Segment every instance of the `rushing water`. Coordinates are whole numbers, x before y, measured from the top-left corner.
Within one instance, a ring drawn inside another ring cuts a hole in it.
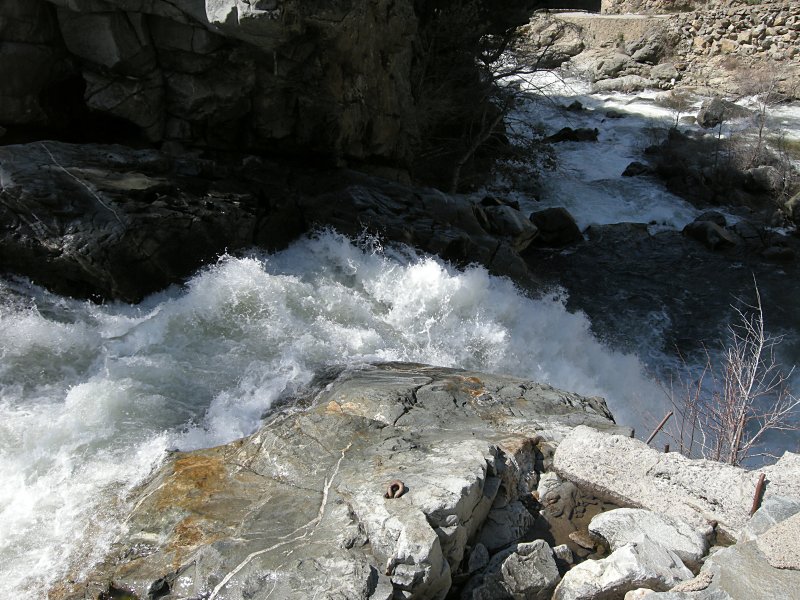
[[[490,276],[481,267],[458,271],[436,259],[401,249],[384,250],[368,239],[356,244],[328,231],[299,241],[281,253],[240,258],[225,257],[196,274],[187,284],[150,297],[139,305],[109,304],[100,306],[56,296],[22,281],[0,281],[0,598],[38,599],[75,564],[86,566],[100,557],[123,525],[126,494],[158,465],[170,448],[185,450],[227,442],[256,430],[265,411],[275,402],[303,389],[320,366],[397,359],[505,373],[544,381],[579,393],[604,396],[620,422],[641,426],[644,418],[663,415],[665,396],[645,373],[638,358],[609,349],[594,337],[584,313],[569,313],[557,291],[536,299],[527,298],[507,280]],[[626,221],[646,222],[654,228],[680,228],[697,214],[696,209],[650,182],[619,179],[622,168],[639,156],[647,126],[667,123],[675,116],[653,104],[651,95],[592,97],[575,81],[562,98],[576,94],[590,111],[571,115],[543,104],[523,107],[517,117],[526,122],[547,121],[550,133],[565,125],[601,129],[599,144],[559,144],[559,171],[544,177],[540,199],[509,189],[526,210],[544,206],[567,206],[581,226]],[[655,309],[654,317],[636,327],[637,348],[655,348],[666,322]],[[626,119],[608,119],[602,112],[610,108],[626,113]],[[647,356],[648,365],[670,357]]]
[[[585,394],[602,394],[621,420],[661,400],[660,392],[643,374],[637,358],[613,352],[593,338],[585,315],[567,313],[558,294],[534,300],[524,296],[507,280],[493,277],[480,267],[457,271],[432,258],[355,244],[335,234],[323,233],[272,256],[226,257],[198,273],[186,286],[151,297],[138,306],[111,304],[102,306],[61,298],[28,285],[6,282],[0,292],[0,598],[42,597],[48,583],[63,574],[68,562],[99,557],[115,533],[125,504],[112,502],[142,480],[170,448],[189,449],[223,443],[253,432],[272,402],[303,387],[320,365],[387,360],[405,360],[507,373],[533,378]]]

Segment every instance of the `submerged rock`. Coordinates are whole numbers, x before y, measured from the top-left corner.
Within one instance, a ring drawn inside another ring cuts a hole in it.
[[[453,574],[484,562],[467,558],[467,544],[482,535],[491,508],[518,503],[536,487],[538,449],[543,440],[557,440],[578,423],[618,432],[603,402],[562,392],[548,386],[509,377],[417,365],[392,363],[347,370],[337,369],[322,376],[294,408],[274,413],[255,435],[221,447],[174,455],[132,499],[127,534],[114,545],[104,562],[76,584],[65,583],[50,592],[53,600],[106,597],[113,589],[136,598],[278,598],[340,597],[345,598],[388,598],[393,591],[418,599],[442,598],[450,588]],[[529,552],[522,552],[506,566],[503,577],[528,590],[530,568],[542,574],[541,590],[554,586],[555,563],[542,541],[531,550],[550,559],[529,564]],[[398,498],[385,498],[386,483],[397,478],[407,490]]]

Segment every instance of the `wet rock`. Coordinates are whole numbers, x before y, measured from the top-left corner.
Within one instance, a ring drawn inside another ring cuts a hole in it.
[[[736,104],[718,97],[716,97],[710,100],[704,101],[697,115],[697,123],[706,128],[711,128],[716,126],[725,121],[749,117],[752,113],[747,109]]]
[[[780,245],[773,245],[764,249],[761,255],[767,260],[778,262],[788,262],[794,260],[796,255],[795,251],[792,248]]]
[[[683,234],[690,238],[702,243],[709,249],[713,250],[737,245],[740,241],[733,233],[711,221],[703,221],[697,220],[684,227]]]
[[[584,110],[584,106],[583,105],[580,101],[576,100],[575,100],[569,104],[566,108],[568,110],[572,112],[580,112]]]
[[[539,233],[537,226],[524,216],[519,210],[507,205],[501,206],[489,206],[484,209],[489,225],[489,231],[503,238],[508,239],[511,246],[515,251],[519,252],[525,249],[536,238]]]
[[[713,223],[723,228],[727,226],[727,220],[725,216],[721,213],[717,211],[704,211],[694,220],[697,222],[702,222],[704,221]]]
[[[647,537],[678,555],[688,568],[699,569],[701,559],[707,553],[708,543],[706,537],[681,519],[641,509],[621,508],[597,515],[589,526],[589,532],[606,540],[613,551],[627,543],[640,541]]]
[[[564,207],[555,207],[532,213],[530,219],[540,233],[533,243],[538,246],[553,247],[561,247],[582,240],[583,237],[576,222],[570,213]]]
[[[625,169],[622,174],[623,177],[629,177],[649,175],[653,174],[654,170],[649,166],[637,161],[633,161]]]
[[[553,600],[593,600],[599,598],[610,598],[623,596],[626,592],[643,587],[662,591],[666,591],[681,581],[692,578],[692,574],[675,554],[646,537],[640,542],[625,544],[606,558],[599,560],[588,560],[575,566],[566,573],[553,594]]]
[[[585,427],[578,427],[560,443],[554,456],[554,469],[559,475],[596,494],[605,496],[623,505],[642,508],[682,519],[708,537],[715,526],[718,533],[734,541],[747,522],[757,480],[758,473],[711,461],[689,459],[677,453],[663,453],[650,448],[640,441],[622,436],[604,434]],[[800,499],[800,479],[796,480],[799,458],[794,453],[786,453],[775,465],[762,469],[769,481],[764,497],[779,495]]]
[[[53,600],[108,597],[109,584],[143,598],[155,588],[177,597],[241,597],[301,599],[327,595],[351,598],[388,598],[392,593],[420,599],[443,598],[450,587],[454,570],[462,568],[468,541],[478,533],[493,505],[511,505],[530,492],[529,480],[536,466],[536,444],[543,439],[560,439],[573,422],[587,422],[617,430],[598,403],[533,383],[509,377],[393,362],[355,370],[331,369],[322,373],[295,407],[273,413],[256,434],[225,446],[175,455],[132,498],[128,533],[114,544],[105,561],[76,583],[65,582],[51,593]],[[518,555],[505,570],[514,585],[527,586],[535,573],[555,571],[550,550],[543,543],[511,546]],[[387,480],[401,479],[408,490],[398,498],[384,498]]]
[[[4,200],[0,205],[0,270],[25,276],[59,293],[81,297],[108,298],[137,301],[145,295],[182,281],[200,266],[226,252],[232,253],[255,246],[271,250],[282,248],[309,228],[331,226],[346,235],[359,236],[366,231],[381,234],[385,239],[405,243],[460,264],[481,263],[498,273],[525,276],[528,269],[516,250],[525,247],[536,234],[535,225],[508,205],[484,208],[460,196],[448,196],[434,189],[416,188],[341,169],[301,170],[250,156],[221,157],[212,161],[185,154],[173,155],[115,145],[72,145],[54,141],[0,147],[1,190]]]
[[[564,127],[556,133],[545,138],[544,139],[545,142],[553,143],[566,142],[574,142],[597,141],[599,130],[596,128],[580,128],[574,129],[570,127]]]
[[[597,92],[609,92],[613,91],[632,92],[646,89],[656,87],[656,82],[651,78],[635,74],[632,74],[614,78],[609,78],[598,81],[593,85],[593,90]]]

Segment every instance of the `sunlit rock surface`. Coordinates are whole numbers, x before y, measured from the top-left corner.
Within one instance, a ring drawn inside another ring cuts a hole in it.
[[[759,473],[713,461],[689,459],[677,453],[664,453],[648,447],[641,441],[618,435],[608,435],[586,427],[578,427],[560,444],[554,456],[554,469],[560,476],[596,493],[628,506],[640,507],[685,520],[697,529],[709,533],[712,529],[734,541],[748,521]],[[776,464],[762,469],[768,481],[764,497],[775,495],[800,498],[798,471],[798,455],[787,452]]]
[[[174,455],[135,496],[127,530],[103,564],[78,584],[63,583],[52,592],[52,599],[98,598],[107,593],[131,593],[140,599],[156,592],[165,598],[310,598],[316,594],[344,598],[388,598],[393,590],[409,592],[412,598],[442,598],[451,586],[453,574],[467,568],[466,546],[478,536],[490,510],[531,494],[542,468],[540,445],[562,438],[565,429],[583,422],[613,432],[625,431],[614,424],[603,402],[514,378],[410,364],[390,363],[353,370],[335,370],[319,378],[313,392],[295,407],[273,413],[258,433],[226,446]],[[399,498],[385,498],[387,483],[397,478],[407,489]]]

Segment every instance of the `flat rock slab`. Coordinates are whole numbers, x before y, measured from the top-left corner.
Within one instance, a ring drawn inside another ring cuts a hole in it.
[[[677,453],[663,453],[650,448],[641,441],[618,435],[611,435],[586,427],[578,427],[565,438],[555,452],[553,467],[560,476],[623,505],[643,508],[682,519],[707,534],[715,522],[718,531],[733,541],[748,521],[759,473],[707,460],[691,460]],[[774,495],[798,498],[797,455],[787,452],[777,464],[762,470],[768,479],[764,498]]]
[[[454,571],[467,568],[466,543],[477,538],[492,507],[508,506],[533,490],[539,442],[563,435],[565,424],[585,423],[619,432],[600,399],[585,399],[546,386],[509,377],[406,364],[389,363],[352,370],[334,369],[319,377],[310,393],[295,405],[273,414],[257,434],[213,449],[174,454],[132,500],[127,534],[115,544],[104,562],[77,583],[66,582],[51,591],[51,600],[117,597],[112,594],[129,594],[132,598],[281,599],[319,598],[382,599],[398,593],[410,598],[443,598],[450,588]],[[405,493],[395,498],[385,498],[388,481],[401,480]]]

